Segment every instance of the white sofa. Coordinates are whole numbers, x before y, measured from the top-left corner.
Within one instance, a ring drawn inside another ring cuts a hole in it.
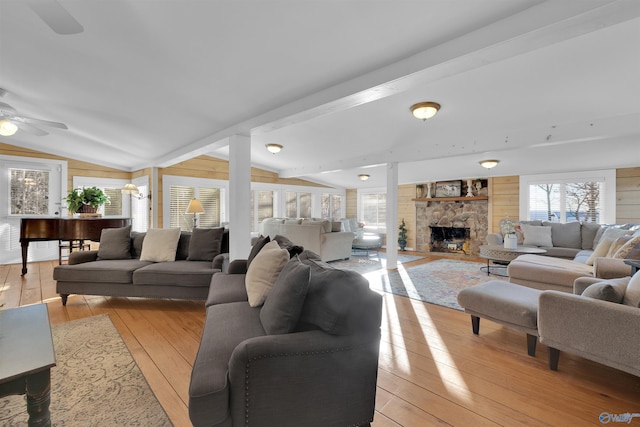
[[[340,223],[333,223],[327,220],[299,219],[273,218],[267,218],[260,223],[259,233],[272,239],[277,235],[284,236],[296,244],[319,255],[323,261],[330,261],[350,258],[352,249],[352,244],[356,233],[351,232],[340,231]],[[331,231],[335,229],[339,231]]]

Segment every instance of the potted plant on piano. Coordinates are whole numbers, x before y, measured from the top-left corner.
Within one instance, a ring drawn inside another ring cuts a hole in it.
[[[98,208],[108,202],[109,198],[102,190],[94,186],[93,187],[78,189],[72,189],[65,199],[70,213],[91,214],[91,216],[95,216]]]

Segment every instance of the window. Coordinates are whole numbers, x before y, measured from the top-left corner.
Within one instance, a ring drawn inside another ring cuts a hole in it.
[[[369,227],[386,228],[386,192],[364,192],[360,194],[360,202],[361,220],[364,221],[365,225]]]
[[[200,201],[205,212],[197,215],[197,222],[199,227],[218,227],[225,219],[225,203],[226,181],[222,181],[198,178],[179,177],[166,175],[163,179],[165,194],[170,194],[163,202],[164,211],[168,212],[163,221],[164,227],[173,228],[179,228],[186,231],[192,230],[194,223],[194,214],[185,213],[190,201],[195,198]]]
[[[10,204],[9,215],[50,215],[49,208],[49,171],[45,170],[23,169],[16,169],[10,168]]]
[[[259,224],[266,218],[270,218],[275,216],[275,196],[274,191],[268,190],[251,190],[251,212],[252,224],[251,231],[258,231]]]
[[[285,216],[291,218],[312,218],[312,196],[310,192],[300,192],[286,191],[285,196]]]
[[[538,220],[566,223],[575,221],[601,223],[615,222],[615,171],[595,171],[591,172],[555,174],[521,177],[521,219]]]
[[[342,206],[344,197],[342,195],[327,193],[322,193],[320,198],[321,200],[321,218],[339,219],[343,217],[342,212]]]

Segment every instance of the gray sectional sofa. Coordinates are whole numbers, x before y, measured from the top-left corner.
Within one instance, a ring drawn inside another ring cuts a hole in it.
[[[286,261],[263,305],[252,306],[246,283],[261,255],[256,253],[257,241],[248,260],[235,260],[230,263],[228,272],[213,275],[206,305],[206,318],[199,349],[193,367],[189,391],[189,414],[194,427],[247,425],[259,427],[316,426],[368,426],[374,416],[382,304],[382,296],[369,289],[368,281],[356,272],[334,269],[309,250]]]
[[[597,252],[598,246],[603,238],[608,239],[607,234],[619,231],[629,240],[640,228],[635,224],[602,225],[590,223],[571,222],[566,224],[540,221],[521,221],[517,233],[519,245],[530,245],[539,247],[547,251],[545,255],[521,255],[510,263],[507,270],[510,282],[542,290],[555,290],[569,293],[573,292],[573,282],[580,277],[587,277],[605,279],[624,277],[631,275],[631,267],[623,262],[627,259],[640,256],[640,245],[624,258],[616,258],[611,254]],[[487,238],[487,244],[502,244],[503,240],[501,233],[492,233]]]
[[[145,260],[143,252],[144,243],[147,233],[130,232],[130,226],[119,229],[103,229],[99,250],[73,252],[70,256],[67,265],[59,265],[54,268],[53,278],[57,281],[56,290],[65,306],[69,294],[77,294],[131,297],[166,298],[205,300],[208,295],[211,279],[214,273],[222,271],[224,256],[220,254],[228,252],[228,232],[223,229],[196,229],[192,232],[174,230],[180,235],[171,250],[173,257],[169,256],[166,261],[157,261]],[[154,234],[155,230],[149,230]]]

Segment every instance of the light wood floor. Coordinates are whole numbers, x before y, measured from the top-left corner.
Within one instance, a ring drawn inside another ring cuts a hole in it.
[[[538,426],[602,426],[598,417],[603,411],[613,414],[640,413],[640,378],[565,353],[561,355],[559,372],[548,370],[545,346],[539,344],[536,357],[527,357],[525,336],[485,320],[481,321],[480,336],[473,336],[468,315],[455,310],[387,294],[384,298],[382,337],[374,427],[450,425],[455,426],[523,425]],[[192,364],[196,354],[204,319],[203,302],[96,297],[71,295],[65,308],[55,293],[52,271],[57,262],[30,263],[28,275],[20,277],[20,265],[0,265],[0,309],[42,302],[47,302],[52,325],[103,313],[109,314],[157,397],[176,426],[189,426],[188,409],[188,388]],[[635,418],[631,425],[640,424],[640,418]]]

